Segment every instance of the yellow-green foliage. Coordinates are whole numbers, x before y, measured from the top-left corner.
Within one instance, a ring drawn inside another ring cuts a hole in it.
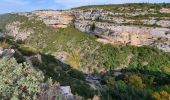
[[[170,100],[170,94],[169,93],[165,91],[160,91],[162,92],[154,92],[152,95],[154,100]]]
[[[168,67],[163,67],[162,70],[165,74],[166,73],[170,74],[170,66],[166,66]]]
[[[73,50],[72,52],[71,50],[67,56],[67,60],[66,63],[67,63],[72,67],[76,69],[78,69],[80,66],[80,55],[78,51],[79,50]]]
[[[137,88],[144,88],[145,87],[145,83],[144,85],[142,78],[139,76],[135,74],[133,75],[132,75],[129,77],[128,84]]]
[[[30,46],[26,45],[21,45],[20,44],[19,49],[23,54],[28,55],[33,55],[38,53],[38,51],[34,48]]]

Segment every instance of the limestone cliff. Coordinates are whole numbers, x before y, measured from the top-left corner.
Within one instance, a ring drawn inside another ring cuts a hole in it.
[[[75,16],[76,16],[75,27],[81,31],[94,34],[101,38],[105,39],[110,42],[107,43],[116,44],[128,44],[137,46],[150,45],[155,46],[169,53],[170,49],[170,42],[168,42],[170,39],[170,21],[169,17],[164,16],[162,17],[157,17],[158,14],[168,14],[169,8],[163,8],[158,11],[155,10],[157,9],[150,9],[141,11],[139,11],[143,9],[136,9],[136,12],[130,13],[132,12],[115,12],[105,11],[101,9],[97,8],[88,8],[90,9],[82,10],[74,10]],[[161,43],[157,40],[161,38],[161,39],[165,41]],[[152,14],[152,17],[148,16],[146,15]],[[145,16],[144,18],[143,18],[139,16]]]
[[[157,47],[167,52],[170,52],[170,21],[169,8],[163,7],[158,9],[148,8],[136,8],[136,9],[129,7],[116,8],[116,10],[112,11],[103,9],[102,7],[89,7],[85,9],[80,8],[63,11],[47,10],[43,10],[35,11],[27,13],[19,13],[19,15],[23,15],[29,18],[29,19],[34,18],[37,20],[43,21],[47,26],[51,26],[58,29],[59,28],[67,28],[70,24],[74,25],[77,29],[83,32],[85,32],[93,34],[99,38],[100,39],[104,39],[105,42],[113,44],[121,44],[128,45],[126,44],[138,46],[148,45]],[[18,22],[14,22],[7,25],[6,28],[9,34],[9,35],[16,37],[16,39],[20,38],[21,40],[25,40],[33,31],[30,29],[20,29],[19,26],[23,23]],[[160,39],[165,41],[159,41]]]

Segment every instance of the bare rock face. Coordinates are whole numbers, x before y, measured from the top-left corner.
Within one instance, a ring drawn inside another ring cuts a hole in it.
[[[100,97],[99,96],[95,96],[94,95],[93,100],[100,100]]]
[[[147,15],[151,14],[155,15],[159,13],[154,13],[157,11],[154,9],[150,9],[146,11],[139,11],[142,9],[136,9],[136,12],[125,12],[127,13],[121,12],[116,12],[104,11],[100,9],[90,9],[88,10],[75,10],[74,13],[77,20],[89,20],[96,21],[109,22],[119,24],[137,24],[141,23],[139,24],[150,25],[155,25],[163,27],[169,27],[170,21],[169,22],[169,17],[163,18],[161,21],[159,18],[161,17],[151,17],[142,19],[135,18],[131,19],[124,17],[122,16],[130,16],[132,17],[139,16],[139,18],[141,17],[140,16],[144,15],[148,16]],[[169,13],[169,8],[163,8],[158,12],[165,13]],[[126,7],[125,9],[127,9]],[[158,18],[159,20],[157,20]],[[119,17],[116,17],[117,16]]]
[[[170,8],[163,8],[159,11],[162,13],[170,13]]]
[[[170,28],[170,20],[159,20],[161,21],[157,21],[156,24],[161,26],[164,27]]]
[[[5,56],[10,58],[13,57],[13,56],[15,52],[15,50],[13,49],[5,49],[1,47],[0,48],[0,57],[1,57]]]
[[[60,86],[59,84],[55,84],[49,87],[48,88],[46,84],[41,84],[42,88],[46,88],[42,91],[41,92],[39,96],[38,100],[56,100],[56,98],[58,99],[61,100],[82,100],[80,97],[76,96],[75,96],[72,94],[70,86]],[[58,98],[56,97],[60,97],[61,98]],[[79,98],[81,99],[78,99]]]
[[[93,26],[91,26],[93,23],[89,21],[83,21],[85,20],[81,21],[77,21],[73,24],[75,24],[75,28],[79,29],[80,31],[90,33],[91,31],[91,27]]]
[[[0,47],[0,57],[3,53],[3,49],[4,48]]]
[[[60,88],[62,92],[65,96],[67,99],[68,100],[75,100],[74,97],[74,95],[72,94],[70,86],[61,86]]]
[[[4,38],[6,36],[4,34],[0,32],[0,38]]]
[[[66,59],[67,59],[68,53],[63,51],[61,52],[56,52],[52,54],[54,57],[64,63],[65,63]]]
[[[106,23],[95,22],[85,21],[80,21],[80,20],[75,22],[75,27],[81,31],[91,33],[96,35],[100,37],[100,38],[105,39],[105,42],[108,43],[108,42],[112,44],[128,44],[137,46],[148,45],[149,45],[155,42],[159,38],[170,38],[170,33],[169,35],[170,29],[168,28],[157,28],[141,26],[136,26],[128,25],[130,26],[117,25]],[[169,42],[166,42],[167,46],[163,48],[162,49],[159,45],[159,48],[165,51],[169,51],[170,49],[168,45],[169,45]],[[95,26],[93,31],[89,30],[91,29],[89,25],[93,25],[90,23],[95,23],[94,27]],[[99,42],[101,39],[98,39]]]
[[[75,17],[74,16],[74,15],[69,12],[65,11],[34,11],[33,10],[32,15],[38,16],[39,19],[44,21],[45,24],[49,26],[51,26],[55,28],[66,28],[72,21],[72,19],[73,21]]]
[[[137,46],[150,45],[157,47],[162,50],[168,52],[170,52],[170,41],[169,43],[170,35],[170,19],[165,17],[157,18],[159,17],[152,17],[139,19],[139,18],[129,19],[125,17],[115,17],[118,16],[127,15],[132,17],[133,18],[133,16],[139,16],[150,14],[156,15],[154,8],[147,11],[146,11],[131,13],[130,12],[124,13],[118,13],[106,11],[104,11],[97,9],[92,9],[88,10],[77,10],[74,12],[76,17],[75,26],[78,30],[96,35],[96,36],[100,38],[96,40],[105,44],[109,43],[114,45],[115,44],[128,44]],[[169,13],[169,8],[163,8],[159,11],[162,13]],[[161,42],[157,40],[160,38],[166,41],[159,43]]]
[[[31,29],[26,29],[28,28],[22,29],[20,27],[21,23],[19,22],[13,22],[9,24],[6,26],[7,34],[6,32],[7,35],[15,37],[16,40],[24,40],[30,35],[31,35],[32,32],[33,34],[33,30]]]

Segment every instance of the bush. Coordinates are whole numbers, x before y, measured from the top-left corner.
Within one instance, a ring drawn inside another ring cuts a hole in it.
[[[38,52],[35,48],[25,45],[20,45],[19,49],[18,47],[19,51],[21,51],[21,53],[27,56],[29,56],[37,54]]]
[[[44,78],[43,74],[40,72],[36,71],[28,66],[29,65],[23,64],[18,64],[14,58],[10,59],[5,57],[4,58],[0,60],[0,94],[1,99],[7,98],[5,99],[16,98],[30,98],[34,99],[36,98],[36,94],[40,92],[40,83],[42,83]]]
[[[50,99],[50,97],[53,98],[59,97],[60,98],[63,100],[65,100],[65,98],[62,93],[61,95],[61,90],[59,89],[59,85],[55,84],[52,83],[52,80],[48,80],[45,84],[44,80],[44,76],[42,72],[38,71],[33,68],[30,67],[24,63],[25,64],[18,64],[14,58],[10,58],[4,57],[1,59],[0,60],[0,99],[11,99],[16,100],[20,99],[33,100],[37,100],[38,98],[42,98],[41,100],[45,99],[44,98]],[[47,95],[44,97],[42,96]],[[50,95],[47,94],[51,93],[50,94]]]
[[[152,95],[154,100],[170,100],[170,94],[165,91],[160,91],[162,92],[154,92]]]
[[[144,85],[142,78],[139,76],[135,74],[133,76],[132,74],[129,78],[129,80],[128,84],[137,88],[144,88],[145,87],[145,83]]]
[[[103,90],[101,90],[102,95],[101,96],[102,100],[151,100],[151,98],[150,93],[146,90],[142,89],[138,89],[134,87],[132,87],[128,85],[127,85],[122,81],[118,81],[114,83],[114,85],[103,88]]]

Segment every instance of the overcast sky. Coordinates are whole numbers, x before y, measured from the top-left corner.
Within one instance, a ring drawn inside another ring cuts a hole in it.
[[[106,4],[113,4],[130,3],[140,3],[145,2],[156,3],[160,3],[164,2],[166,3],[170,3],[170,0],[0,0],[0,13],[18,12],[28,11],[44,9],[55,9],[53,10],[67,9],[80,6],[87,5]]]

